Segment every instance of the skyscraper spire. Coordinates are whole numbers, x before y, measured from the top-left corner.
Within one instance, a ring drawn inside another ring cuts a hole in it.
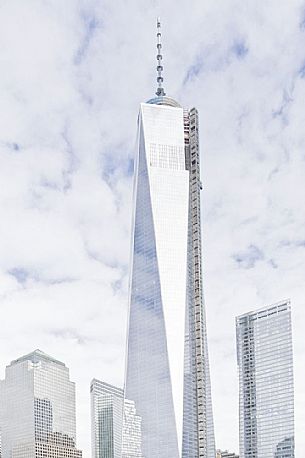
[[[163,71],[162,60],[161,47],[162,49],[161,40],[161,21],[159,16],[157,19],[157,48],[158,52],[157,57],[157,63],[158,61],[157,70],[158,75],[157,78],[157,83],[158,85],[156,94],[158,97],[163,96],[167,95],[166,94],[163,87],[162,86],[163,81],[162,72]]]

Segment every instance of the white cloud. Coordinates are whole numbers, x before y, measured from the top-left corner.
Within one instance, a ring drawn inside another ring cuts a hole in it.
[[[118,384],[122,383],[126,313],[126,299],[132,183],[130,169],[135,140],[138,103],[151,97],[155,87],[155,18],[161,12],[163,21],[165,88],[186,106],[196,105],[200,113],[203,176],[205,288],[217,443],[223,448],[238,449],[238,416],[234,316],[286,297],[292,298],[295,350],[297,454],[304,448],[305,400],[303,385],[304,271],[305,267],[304,226],[305,157],[304,114],[305,85],[304,64],[305,5],[303,1],[251,3],[240,0],[220,1],[198,1],[130,2],[64,1],[4,1],[0,8],[0,119],[0,304],[3,327],[0,338],[2,367],[11,360],[37,347],[61,359],[69,366],[78,391],[78,438],[85,457],[90,455],[89,380],[94,377]]]

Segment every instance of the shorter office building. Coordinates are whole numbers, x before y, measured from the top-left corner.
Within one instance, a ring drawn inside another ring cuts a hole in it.
[[[122,435],[123,407],[124,399],[123,390],[114,386],[93,378],[90,386],[91,400],[91,426],[92,448],[92,458],[121,458],[122,440]]]
[[[82,458],[82,452],[76,448],[75,384],[69,379],[69,370],[65,364],[38,350],[12,361],[6,369],[5,380],[0,382],[0,414],[1,436],[1,458]]]
[[[91,423],[92,445],[92,458],[142,458],[141,447],[141,418],[136,412],[135,402],[124,399],[124,394],[123,390],[107,383],[93,379],[90,386],[91,398]]]
[[[247,313],[236,318],[237,346],[237,355],[239,370],[239,401],[240,423],[240,458],[294,458],[294,393],[291,312],[289,301],[283,301],[256,311]]]

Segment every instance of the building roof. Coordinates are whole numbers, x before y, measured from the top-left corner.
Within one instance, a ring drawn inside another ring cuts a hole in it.
[[[159,97],[155,97],[147,101],[147,103],[152,104],[160,105],[164,105],[173,107],[177,107],[181,108],[181,105],[175,100],[171,97],[165,96],[157,96]]]
[[[20,357],[15,360],[11,361],[11,365],[17,364],[21,362],[27,361],[31,361],[32,363],[36,363],[42,361],[55,363],[64,366],[66,365],[62,362],[50,356],[42,351],[38,349],[37,349],[32,352],[23,356]]]
[[[288,310],[290,310],[290,299],[287,299],[270,305],[262,307],[256,310],[245,313],[236,317],[236,321],[238,321],[244,318],[255,316],[262,318],[267,316],[272,315],[273,312],[278,310],[282,311],[282,307]]]
[[[94,392],[93,391],[97,394],[110,394],[115,395],[121,397],[123,397],[124,391],[120,388],[105,382],[99,380],[94,378],[91,382],[90,387],[91,392]]]

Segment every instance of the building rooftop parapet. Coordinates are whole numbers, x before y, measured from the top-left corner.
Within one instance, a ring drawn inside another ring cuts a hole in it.
[[[42,351],[38,349],[36,349],[36,350],[15,360],[11,361],[10,365],[14,365],[20,363],[20,362],[29,361],[33,363],[37,363],[41,361],[48,362],[52,362],[58,364],[62,366],[66,365],[62,362],[48,355]]]
[[[236,317],[236,321],[238,321],[244,318],[250,318],[254,317],[263,318],[273,314],[273,312],[279,311],[277,310],[283,311],[282,308],[289,310],[290,310],[290,299],[286,299],[270,305],[266,307],[262,307],[256,310],[251,311],[240,315]]]

